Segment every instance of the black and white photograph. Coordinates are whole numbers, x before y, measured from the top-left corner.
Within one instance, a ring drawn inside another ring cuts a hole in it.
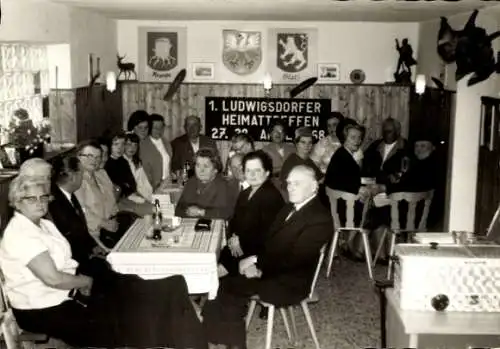
[[[318,75],[318,81],[323,82],[328,82],[339,81],[340,79],[340,65],[335,63],[320,63],[317,65]]]

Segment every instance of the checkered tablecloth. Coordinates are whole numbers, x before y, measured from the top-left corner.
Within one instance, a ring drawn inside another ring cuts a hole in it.
[[[109,254],[107,258],[109,262],[116,271],[127,274],[136,274],[145,279],[160,278],[178,274],[185,276],[190,294],[208,293],[210,299],[215,298],[219,284],[217,272],[217,260],[225,235],[225,222],[221,220],[212,220],[211,231],[201,232],[194,232],[197,219],[183,219],[180,227],[173,232],[162,232],[162,238],[159,242],[148,238],[153,227],[147,225],[143,219],[137,219],[115,247]]]

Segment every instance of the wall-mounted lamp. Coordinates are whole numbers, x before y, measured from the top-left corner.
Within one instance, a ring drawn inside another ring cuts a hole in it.
[[[266,73],[266,74],[263,81],[263,85],[265,93],[265,97],[270,97],[270,93],[272,88],[272,78],[270,74],[268,73]]]
[[[426,78],[424,74],[418,74],[415,81],[415,92],[420,95],[421,95],[425,92],[426,84]]]
[[[109,71],[106,75],[106,89],[110,92],[114,92],[116,89],[117,77],[115,72],[113,71]]]

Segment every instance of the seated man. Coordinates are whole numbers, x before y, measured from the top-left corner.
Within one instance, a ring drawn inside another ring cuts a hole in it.
[[[330,214],[317,197],[318,185],[314,170],[304,165],[293,168],[287,179],[290,203],[281,210],[267,232],[262,251],[259,255],[249,257],[240,262],[240,275],[222,278],[217,299],[206,304],[203,311],[204,321],[210,343],[229,345],[232,348],[246,349],[245,323],[246,305],[250,296],[257,295],[264,301],[279,307],[296,304],[307,297],[318,260],[321,247],[331,239],[333,225]]]
[[[84,213],[81,205],[74,193],[80,188],[82,181],[82,173],[80,167],[80,162],[76,156],[68,156],[55,159],[52,170],[52,191],[53,199],[49,205],[49,216],[59,230],[67,239],[71,247],[73,257],[79,264],[81,272],[91,267],[94,263],[93,258],[98,256],[99,262],[104,262],[103,258],[107,251],[105,247],[100,245],[100,241],[92,237],[88,230]]]

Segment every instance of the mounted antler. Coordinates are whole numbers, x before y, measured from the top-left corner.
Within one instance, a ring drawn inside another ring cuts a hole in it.
[[[89,58],[90,76],[90,80],[89,87],[91,87],[95,84],[97,80],[100,76],[101,75],[100,66],[100,57],[97,57],[96,60],[96,65],[97,65],[95,74],[94,75],[93,62],[93,54],[89,54]]]

